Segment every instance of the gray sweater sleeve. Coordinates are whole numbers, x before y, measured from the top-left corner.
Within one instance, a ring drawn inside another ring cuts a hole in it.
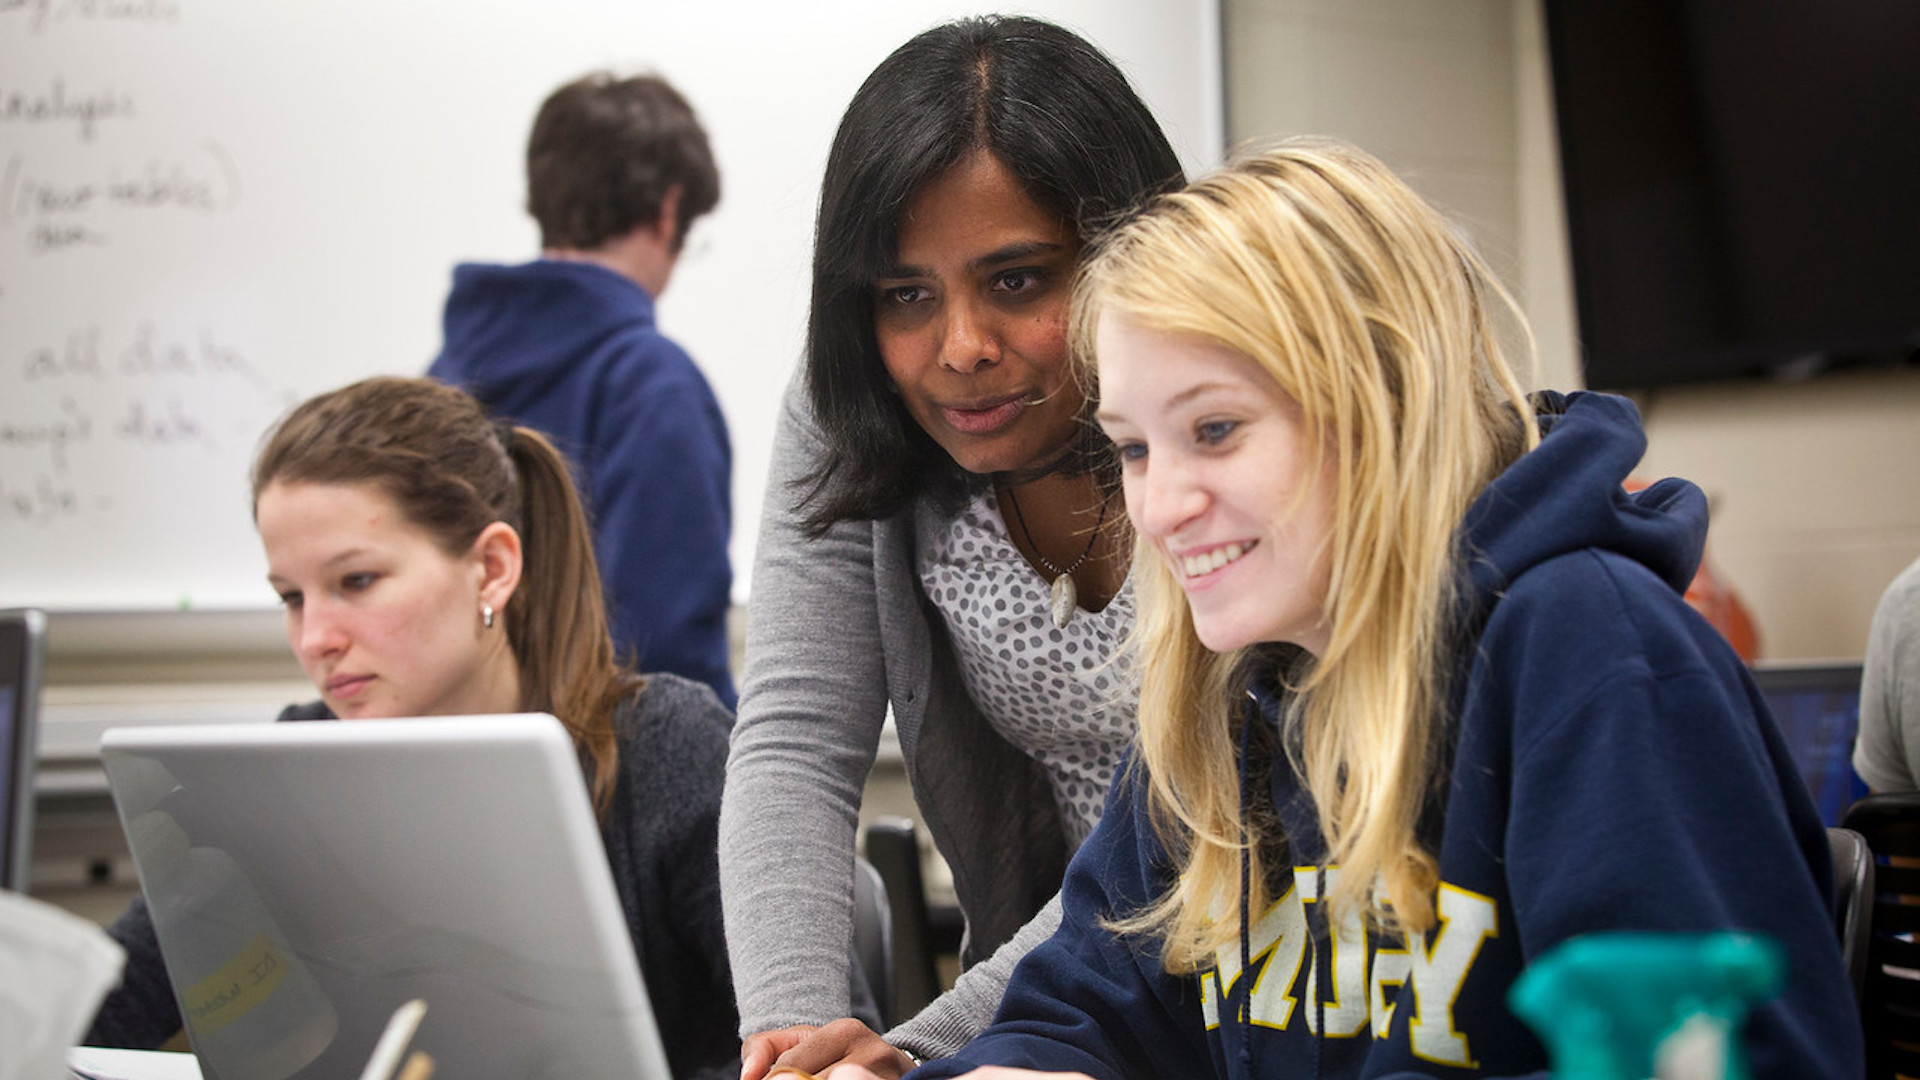
[[[1920,787],[1920,561],[1916,561],[1898,576],[1882,596],[1875,613],[1866,650],[1860,703],[1859,730],[1853,760],[1855,769],[1874,792],[1912,791]]]
[[[876,574],[875,528],[870,522],[840,522],[818,539],[805,538],[793,506],[797,482],[814,477],[824,450],[797,384],[790,386],[776,436],[756,556],[739,715],[734,728],[720,827],[720,872],[727,937],[743,1036],[799,1024],[823,1024],[848,1015],[852,902],[851,870],[858,810],[886,714],[888,675]],[[954,987],[886,1037],[922,1058],[949,1056],[990,1024],[1015,964],[1060,923],[1056,896],[998,950],[966,971]]]
[[[991,1024],[1016,964],[1030,951],[1053,934],[1061,921],[1061,903],[1057,893],[1035,916],[989,957],[961,974],[953,988],[929,1004],[918,1015],[887,1032],[887,1041],[924,1060],[951,1056]]]
[[[858,810],[888,707],[875,588],[872,524],[842,521],[817,540],[804,537],[795,509],[796,483],[812,477],[823,448],[809,423],[797,383],[790,388],[776,435],[756,555],[740,707],[731,744],[720,824],[720,869],[726,932],[743,1035],[799,1024],[821,1024],[849,1014],[852,866]]]

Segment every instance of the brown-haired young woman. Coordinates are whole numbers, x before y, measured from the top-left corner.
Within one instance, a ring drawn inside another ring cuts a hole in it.
[[[578,747],[609,860],[675,1076],[737,1068],[736,1022],[722,931],[717,881],[716,826],[730,717],[707,687],[670,675],[641,676],[615,663],[587,521],[563,456],[537,431],[496,423],[466,394],[424,379],[374,378],[319,396],[296,408],[268,437],[254,463],[254,517],[269,563],[269,580],[285,607],[288,642],[322,700],[283,711],[283,721],[546,711],[562,720]],[[130,953],[125,981],[108,998],[88,1037],[89,1045],[156,1047],[182,1026],[145,906],[138,900],[111,930]]]

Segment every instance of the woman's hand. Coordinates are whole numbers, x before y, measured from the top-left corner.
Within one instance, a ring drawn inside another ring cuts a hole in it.
[[[856,1019],[846,1018],[818,1027],[803,1025],[757,1033],[743,1042],[741,1080],[761,1080],[773,1066],[786,1066],[819,1076],[840,1065],[856,1066],[876,1080],[895,1080],[915,1066],[913,1060]]]

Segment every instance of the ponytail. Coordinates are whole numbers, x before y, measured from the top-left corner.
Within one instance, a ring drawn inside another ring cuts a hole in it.
[[[611,720],[614,709],[643,683],[638,675],[616,664],[588,521],[564,456],[543,436],[529,427],[511,427],[502,436],[518,478],[522,505],[521,537],[524,556],[521,585],[506,607],[508,636],[520,668],[528,709],[550,712],[560,718],[591,765],[590,788],[597,813],[604,818],[617,780],[618,747]]]

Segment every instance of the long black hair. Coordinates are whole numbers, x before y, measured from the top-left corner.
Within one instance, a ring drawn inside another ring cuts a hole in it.
[[[1086,241],[1150,195],[1177,187],[1184,181],[1179,160],[1146,106],[1111,60],[1079,35],[1043,20],[988,15],[939,25],[914,37],[887,57],[862,84],[841,121],[828,159],[817,218],[805,374],[812,410],[828,447],[824,466],[799,495],[808,531],[819,534],[838,521],[886,518],[923,492],[951,502],[969,489],[970,477],[917,423],[888,384],[874,328],[874,283],[896,260],[899,215],[915,191],[977,149],[989,151],[1016,177],[1036,204],[1057,214]]]

